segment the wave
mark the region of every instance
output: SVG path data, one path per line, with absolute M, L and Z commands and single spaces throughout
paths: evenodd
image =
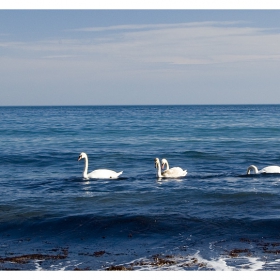
M 193 215 L 170 213 L 169 214 L 139 215 L 124 215 L 104 216 L 89 214 L 58 217 L 50 215 L 31 217 L 28 219 L 19 219 L 3 223 L 0 226 L 1 232 L 12 234 L 16 233 L 34 237 L 38 234 L 48 237 L 53 236 L 61 236 L 76 237 L 82 235 L 93 237 L 108 235 L 116 237 L 126 237 L 130 234 L 137 236 L 142 235 L 151 235 L 156 234 L 163 237 L 176 235 L 179 233 L 182 235 L 196 235 L 200 238 L 203 236 L 217 236 L 222 233 L 229 236 L 235 233 L 237 234 L 254 235 L 257 233 L 262 236 L 278 236 L 280 228 L 279 218 L 256 219 L 244 217 L 239 218 L 230 218 L 227 214 L 224 218 L 220 217 L 202 217 Z
M 0 269 L 63 270 L 126 270 L 214 270 L 222 271 L 232 270 L 256 270 L 279 269 L 278 253 L 280 253 L 280 245 L 278 241 L 279 225 L 279 219 L 247 220 L 225 218 L 221 219 L 204 219 L 193 217 L 183 217 L 179 215 L 137 216 L 109 216 L 77 215 L 60 218 L 50 217 L 31 220 L 27 223 L 14 224 L 9 228 L 1 226 L 2 245 L 0 251 Z M 9 253 L 2 254 L 8 248 Z

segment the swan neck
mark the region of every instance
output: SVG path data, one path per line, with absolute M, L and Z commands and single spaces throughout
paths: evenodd
M 84 168 L 83 177 L 85 178 L 89 177 L 87 176 L 88 172 L 88 159 L 87 154 L 84 159 L 85 159 L 85 163 Z
M 249 166 L 247 170 L 247 174 L 250 174 L 251 171 L 255 173 L 256 174 L 259 172 L 257 167 L 253 165 L 252 165 L 250 166 Z
M 166 170 L 169 170 L 169 164 L 166 160 Z
M 158 178 L 162 178 L 161 172 L 161 168 L 160 164 L 157 164 L 157 174 Z

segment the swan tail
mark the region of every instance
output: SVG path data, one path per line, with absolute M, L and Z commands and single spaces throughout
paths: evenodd
M 116 173 L 114 177 L 111 178 L 116 178 L 120 176 L 123 172 L 123 171 Z

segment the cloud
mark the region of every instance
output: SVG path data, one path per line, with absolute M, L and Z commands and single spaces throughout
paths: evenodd
M 68 30 L 68 31 L 83 32 L 95 32 L 116 31 L 127 31 L 136 30 L 134 31 L 141 30 L 157 30 L 169 28 L 175 28 L 190 27 L 201 26 L 210 25 L 214 26 L 225 25 L 241 24 L 243 21 L 236 22 L 232 21 L 226 22 L 215 22 L 211 21 L 213 22 L 194 22 L 190 23 L 164 24 L 141 24 L 135 25 L 137 24 L 127 25 L 121 25 L 102 27 L 92 27 L 80 28 Z
M 33 59 L 44 58 L 59 58 L 101 60 L 111 60 L 113 64 L 131 64 L 132 67 L 137 65 L 141 66 L 160 65 L 196 65 L 205 64 L 228 63 L 252 60 L 279 59 L 280 52 L 279 48 L 280 42 L 280 34 L 269 32 L 271 30 L 256 28 L 252 28 L 241 26 L 241 22 L 204 22 L 202 23 L 164 24 L 146 25 L 123 25 L 104 27 L 92 27 L 72 30 L 70 39 L 61 38 L 34 42 L 6 42 L 2 39 L 0 46 L 6 55 L 23 56 Z M 76 31 L 81 32 L 87 32 L 88 36 L 84 36 L 78 39 L 75 35 Z M 96 34 L 93 36 L 89 35 L 92 33 Z

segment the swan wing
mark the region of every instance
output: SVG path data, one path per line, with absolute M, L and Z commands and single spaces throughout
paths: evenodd
M 280 173 L 280 166 L 269 166 L 267 167 L 266 167 L 261 170 L 260 169 L 260 173 Z
M 174 170 L 174 172 L 183 172 L 184 170 L 182 168 L 178 167 L 173 167 L 171 168 L 170 169 L 170 170 Z
M 174 167 L 172 168 L 171 168 L 167 170 L 165 170 L 162 174 L 163 177 L 167 177 L 171 178 L 180 177 L 186 176 L 187 172 L 187 170 L 183 170 L 182 168 L 178 167 Z
M 104 169 L 98 169 L 91 172 L 92 173 L 87 174 L 88 178 L 92 178 L 105 179 L 109 179 L 116 178 L 123 173 L 123 171 L 119 172 L 118 173 L 112 170 Z

